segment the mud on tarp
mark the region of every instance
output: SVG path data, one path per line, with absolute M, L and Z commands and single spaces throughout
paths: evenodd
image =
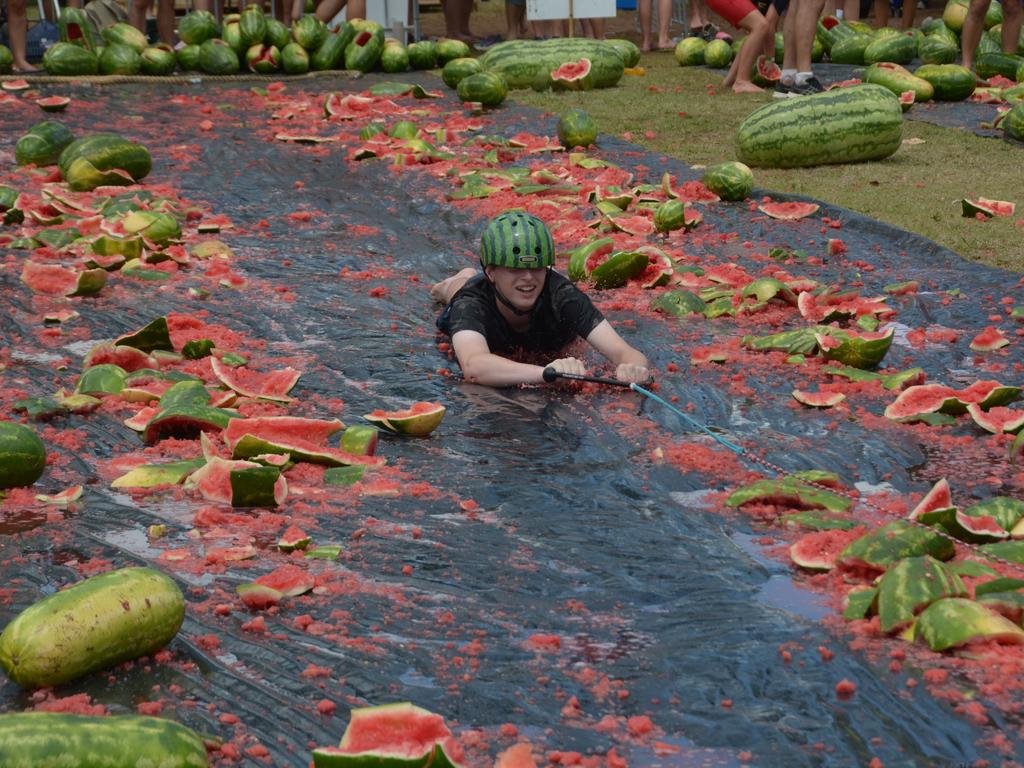
M 1 273 L 5 416 L 16 397 L 72 386 L 86 349 L 170 312 L 225 326 L 252 340 L 265 357 L 288 359 L 306 370 L 295 392 L 306 415 L 359 421 L 358 414 L 419 400 L 443 401 L 450 412 L 429 440 L 385 440 L 380 451 L 405 480 L 393 489 L 340 490 L 288 503 L 282 511 L 320 542 L 344 545 L 338 561 L 313 563 L 324 588 L 256 617 L 234 597 L 234 586 L 285 561 L 272 547 L 283 521 L 253 514 L 241 530 L 257 543 L 258 557 L 224 564 L 195 558 L 195 514 L 207 505 L 179 493 L 135 497 L 112 491 L 96 467 L 141 448 L 114 412 L 62 417 L 41 428 L 57 456 L 40 489 L 86 483 L 85 502 L 63 515 L 4 507 L 2 623 L 47 592 L 108 567 L 151 562 L 180 580 L 189 601 L 189 614 L 168 658 L 133 664 L 59 688 L 54 697 L 85 694 L 114 712 L 154 709 L 229 743 L 241 764 L 306 766 L 311 744 L 336 744 L 351 706 L 407 699 L 440 713 L 462 735 L 469 765 L 489 765 L 499 750 L 524 737 L 544 751 L 623 756 L 630 765 L 865 765 L 875 756 L 887 765 L 949 765 L 1000 757 L 989 734 L 914 684 L 933 661 L 901 643 L 850 637 L 832 621 L 837 608 L 792 584 L 790 566 L 770 553 L 785 542 L 779 531 L 721 511 L 720 492 L 756 471 L 655 406 L 619 392 L 541 388 L 496 391 L 463 383 L 436 344 L 427 285 L 474 261 L 481 211 L 443 200 L 452 180 L 376 162 L 347 163 L 351 141 L 308 146 L 272 141 L 277 131 L 309 132 L 308 114 L 249 92 L 208 86 L 89 88 L 62 119 L 76 131 L 120 130 L 153 148 L 156 168 L 146 185 L 168 185 L 236 225 L 220 235 L 236 252 L 244 290 L 217 287 L 204 299 L 185 290 L 199 281 L 199 269 L 164 288 L 120 280 L 98 297 L 73 304 L 82 317 L 63 331 L 40 334 L 40 303 L 17 282 L 23 252 L 7 252 Z M 995 475 L 1009 494 L 1021 489 L 985 445 L 945 455 L 926 432 L 886 426 L 873 418 L 810 413 L 790 406 L 789 391 L 816 376 L 747 355 L 738 366 L 689 367 L 692 347 L 769 329 L 757 320 L 669 322 L 647 311 L 648 292 L 594 296 L 628 340 L 651 356 L 661 394 L 692 405 L 691 414 L 788 469 L 829 468 L 865 492 L 888 489 L 903 498 L 944 474 L 962 495 L 993 493 L 974 479 Z M 966 344 L 1017 282 L 1015 275 L 971 264 L 923 239 L 827 205 L 812 220 L 776 223 L 739 204 L 714 204 L 695 233 L 671 241 L 696 262 L 764 268 L 771 245 L 813 255 L 786 268 L 873 295 L 895 279 L 921 281 L 919 293 L 893 300 L 902 327 L 961 329 L 956 340 L 938 333 L 921 346 L 902 333 L 885 364 L 897 369 L 917 364 L 945 383 L 984 377 Z M 656 184 L 666 169 L 681 182 L 697 178 L 685 165 L 603 136 L 599 155 Z M 549 117 L 512 105 L 483 117 L 488 133 L 553 133 Z M 34 107 L 0 112 L 5 164 L 17 137 L 39 117 Z M 434 115 L 409 112 L 426 106 L 395 98 L 408 117 L 437 123 L 463 112 L 447 95 Z M 990 721 L 1019 753 L 1019 718 L 993 706 Z M 0 709 L 16 712 L 40 701 L 5 681 L 0 688 Z M 192 549 L 190 571 L 160 556 L 170 548 Z M 822 259 L 828 237 L 842 237 L 849 253 Z M 150 541 L 145 529 L 158 521 L 170 528 L 166 540 Z M 836 685 L 846 678 L 858 686 L 853 699 L 837 699 Z M 893 647 L 909 653 L 905 667 L 895 670 L 886 654 Z M 1022 357 L 1014 345 L 1000 361 L 1011 372 Z M 941 434 L 974 434 L 963 423 Z M 208 526 L 201 530 L 211 550 L 217 540 Z M 879 415 L 878 399 L 857 404 Z

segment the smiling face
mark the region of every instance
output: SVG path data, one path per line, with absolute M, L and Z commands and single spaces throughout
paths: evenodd
M 484 271 L 499 293 L 517 309 L 525 312 L 531 310 L 538 299 L 545 284 L 547 273 L 547 268 L 528 269 L 488 266 Z M 504 307 L 499 303 L 500 309 Z

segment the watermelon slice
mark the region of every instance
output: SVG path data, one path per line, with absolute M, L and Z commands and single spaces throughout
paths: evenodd
M 57 96 L 41 98 L 35 100 L 35 102 L 44 112 L 58 112 L 62 111 L 71 103 L 71 99 L 67 97 Z
M 362 417 L 368 421 L 391 432 L 421 437 L 430 434 L 442 421 L 447 409 L 439 403 L 427 402 L 417 402 L 407 409 L 398 411 L 390 411 L 376 410 Z
M 248 369 L 243 366 L 235 367 L 229 366 L 214 356 L 211 360 L 212 370 L 216 377 L 226 386 L 243 396 L 280 402 L 291 402 L 293 398 L 287 396 L 299 379 L 301 372 L 290 367 L 280 370 L 267 373 L 259 373 Z
M 231 420 L 224 432 L 224 438 L 235 459 L 247 459 L 265 453 L 289 454 L 293 461 L 313 463 L 333 467 L 360 464 L 364 465 L 379 466 L 384 463 L 384 458 L 367 455 L 354 455 L 326 445 L 328 437 L 343 427 L 339 420 L 321 420 L 292 417 L 261 417 Z
M 961 199 L 962 209 L 962 215 L 965 217 L 975 218 L 979 216 L 990 218 L 994 216 L 1012 216 L 1015 211 L 1015 203 L 1011 202 L 994 200 L 979 198 L 975 200 L 965 199 Z
M 288 491 L 287 482 L 278 469 L 247 461 L 234 461 L 211 457 L 203 467 L 190 474 L 186 480 L 186 486 L 196 489 L 204 500 L 241 507 L 264 507 L 279 506 L 286 499 Z
M 269 573 L 258 577 L 254 583 L 276 590 L 285 596 L 293 597 L 304 594 L 312 590 L 315 585 L 315 578 L 304 569 L 294 565 L 289 564 L 280 567 Z
M 997 328 L 993 326 L 989 326 L 983 331 L 974 337 L 970 344 L 970 349 L 979 352 L 995 351 L 1010 344 L 1010 340 Z
M 78 271 L 53 264 L 41 264 L 26 260 L 21 273 L 21 279 L 34 293 L 57 294 L 69 297 L 91 295 L 99 292 L 105 285 L 107 274 L 104 269 L 90 269 Z
M 804 218 L 812 215 L 818 211 L 820 206 L 812 203 L 798 202 L 768 202 L 758 206 L 759 211 L 772 218 L 784 220 L 795 220 Z
M 831 408 L 845 400 L 845 394 L 836 392 L 812 392 L 800 390 L 793 390 L 792 395 L 795 400 L 805 406 L 817 408 Z
M 1016 410 L 1006 407 L 994 407 L 984 410 L 977 403 L 972 403 L 967 406 L 967 412 L 978 425 L 987 431 L 994 434 L 1008 433 L 1017 434 L 1024 428 L 1024 411 Z
M 352 709 L 349 724 L 338 747 L 324 747 L 313 750 L 313 768 L 338 768 L 356 765 L 420 766 L 446 766 L 457 768 L 462 757 L 462 748 L 452 736 L 442 717 L 407 702 Z

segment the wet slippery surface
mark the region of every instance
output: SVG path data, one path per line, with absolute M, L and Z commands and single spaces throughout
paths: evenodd
M 82 316 L 63 339 L 39 340 L 38 305 L 17 279 L 24 252 L 7 252 L 0 280 L 6 385 L 34 395 L 72 386 L 87 348 L 172 311 L 226 327 L 259 344 L 263 360 L 287 360 L 303 370 L 295 413 L 359 423 L 358 414 L 420 400 L 441 401 L 450 409 L 439 431 L 426 440 L 384 439 L 379 452 L 403 474 L 398 496 L 342 490 L 290 499 L 281 511 L 322 543 L 342 543 L 343 557 L 310 565 L 321 588 L 261 616 L 248 612 L 234 596 L 234 587 L 286 561 L 272 549 L 283 520 L 255 512 L 220 525 L 256 539 L 256 559 L 185 568 L 160 558 L 162 550 L 196 546 L 187 534 L 205 504 L 181 492 L 135 497 L 112 490 L 96 467 L 142 448 L 113 412 L 64 417 L 40 428 L 60 458 L 43 482 L 47 491 L 86 481 L 85 502 L 69 513 L 21 512 L 5 504 L 0 556 L 3 623 L 40 596 L 98 570 L 148 561 L 179 579 L 191 606 L 184 627 L 167 654 L 63 687 L 53 697 L 83 694 L 114 712 L 153 708 L 229 743 L 217 762 L 305 766 L 312 746 L 336 744 L 351 706 L 407 700 L 442 714 L 462 737 L 469 765 L 490 765 L 498 751 L 525 737 L 543 752 L 615 754 L 635 766 L 860 766 L 877 756 L 885 766 L 950 765 L 999 756 L 988 734 L 919 686 L 925 663 L 892 671 L 884 651 L 852 643 L 825 599 L 791 584 L 791 567 L 777 556 L 785 532 L 721 510 L 722 493 L 758 471 L 684 426 L 668 410 L 619 391 L 546 389 L 496 391 L 463 383 L 436 344 L 428 285 L 472 262 L 482 217 L 442 199 L 450 180 L 374 162 L 348 163 L 346 142 L 309 147 L 272 141 L 268 106 L 247 91 L 204 87 L 86 89 L 63 120 L 76 130 L 119 130 L 153 148 L 156 168 L 146 184 L 168 184 L 236 226 L 220 235 L 240 256 L 233 268 L 248 284 L 198 301 L 176 283 L 161 289 L 131 283 L 74 305 Z M 794 408 L 788 392 L 813 377 L 774 361 L 710 368 L 688 366 L 690 348 L 739 335 L 740 322 L 667 321 L 646 311 L 648 297 L 636 292 L 594 296 L 611 319 L 661 370 L 659 394 L 692 404 L 691 415 L 788 469 L 825 468 L 905 498 L 944 474 L 964 496 L 995 492 L 969 484 L 991 472 L 1019 494 L 1006 463 L 991 469 L 996 451 L 969 445 L 958 455 L 942 454 L 923 430 L 891 429 L 850 410 L 831 415 Z M 680 243 L 689 255 L 711 262 L 740 262 L 771 244 L 821 253 L 826 237 L 842 236 L 849 255 L 792 269 L 875 295 L 894 275 L 923 282 L 919 294 L 892 301 L 905 328 L 981 329 L 1018 277 L 972 264 L 913 236 L 834 208 L 799 223 L 771 222 L 740 204 L 708 206 L 702 231 Z M 895 344 L 885 363 L 893 369 L 922 365 L 932 380 L 954 385 L 992 376 L 1018 384 L 1020 354 L 1013 346 L 1001 372 L 984 375 L 967 347 L 972 331 L 955 340 Z M 683 181 L 697 177 L 684 166 L 609 138 L 600 154 L 656 184 L 666 169 Z M 511 106 L 485 118 L 489 133 L 553 133 L 552 119 Z M 0 150 L 6 167 L 16 138 L 40 117 L 34 107 L 0 111 Z M 0 684 L 0 710 L 17 711 L 44 699 Z M 1019 717 L 993 707 L 992 722 L 1019 751 Z M 148 541 L 146 527 L 167 523 L 168 540 Z M 853 698 L 838 698 L 835 686 L 845 678 L 858 686 Z M 877 417 L 886 403 L 876 397 L 856 404 Z M 944 292 L 954 287 L 971 298 L 951 303 Z M 462 109 L 446 95 L 441 109 L 458 116 Z M 843 222 L 841 231 L 822 227 L 821 215 Z M 780 330 L 751 322 L 745 333 Z M 342 81 L 318 89 L 358 87 Z

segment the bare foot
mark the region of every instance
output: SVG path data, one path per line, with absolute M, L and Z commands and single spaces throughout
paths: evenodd
M 764 90 L 757 86 L 750 81 L 736 81 L 732 86 L 733 93 L 760 93 Z
M 675 47 L 670 39 L 664 40 L 659 40 L 658 46 L 658 50 L 674 50 Z
M 650 40 L 646 39 L 642 41 L 641 52 L 652 52 L 652 46 Z

